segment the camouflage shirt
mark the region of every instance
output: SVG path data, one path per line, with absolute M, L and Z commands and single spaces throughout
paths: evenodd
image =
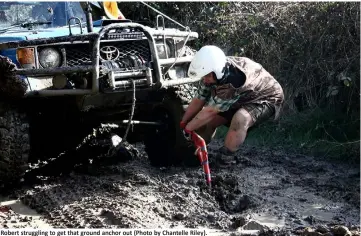
M 283 89 L 276 79 L 271 75 L 259 64 L 246 57 L 228 57 L 228 62 L 246 75 L 245 83 L 241 87 L 236 88 L 230 83 L 219 85 L 207 86 L 202 82 L 200 83 L 200 87 L 196 97 L 202 100 L 206 101 L 206 105 L 216 108 L 220 113 L 232 109 L 239 109 L 243 105 L 253 103 L 257 104 L 268 103 L 274 106 L 275 110 L 275 119 L 278 118 L 284 99 Z

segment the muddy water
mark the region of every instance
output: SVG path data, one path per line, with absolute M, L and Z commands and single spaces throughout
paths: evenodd
M 34 210 L 25 205 L 19 200 L 2 197 L 0 200 L 0 228 L 50 228 L 52 225 L 47 224 L 40 214 L 39 214 Z
M 353 235 L 358 235 L 360 222 L 359 203 L 359 168 L 338 164 L 332 164 L 301 155 L 291 155 L 280 149 L 262 150 L 246 146 L 239 153 L 237 163 L 229 166 L 219 165 L 211 159 L 211 168 L 213 184 L 211 191 L 206 188 L 201 168 L 155 168 L 150 166 L 141 145 L 139 145 L 140 154 L 136 159 L 123 163 L 91 166 L 73 171 L 70 175 L 48 179 L 40 183 L 17 191 L 17 195 L 23 203 L 45 217 L 47 223 L 54 227 L 83 228 L 172 228 L 179 227 L 212 229 L 218 232 L 226 232 L 236 234 L 258 234 L 262 232 L 267 235 L 286 234 L 299 234 L 306 231 L 311 235 L 315 229 L 319 229 L 316 235 L 326 235 L 340 225 L 346 225 Z M 210 151 L 217 149 L 220 144 L 215 141 L 210 145 Z

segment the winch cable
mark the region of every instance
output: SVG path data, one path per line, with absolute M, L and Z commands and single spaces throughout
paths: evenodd
M 132 82 L 133 95 L 132 104 L 131 110 L 128 123 L 126 130 L 126 131 L 123 137 L 123 141 L 126 141 L 127 136 L 131 125 L 132 125 L 132 121 L 134 114 L 136 98 L 135 94 L 136 92 L 135 84 L 134 80 L 131 80 Z
M 179 58 L 181 57 L 184 50 L 185 46 L 189 39 L 191 32 L 190 28 L 181 24 L 175 20 L 169 17 L 163 13 L 146 3 L 142 1 L 139 1 L 143 4 L 159 14 L 173 22 L 178 25 L 185 29 L 185 30 L 189 32 L 185 41 L 181 49 L 179 54 L 173 63 L 163 75 L 163 76 L 165 80 L 165 75 L 171 70 L 176 63 Z
M 185 26 L 184 26 L 178 22 L 174 20 L 158 10 L 146 3 L 142 1 L 140 1 L 140 2 L 156 12 L 165 17 L 171 21 L 177 24 L 185 29 L 189 28 Z
M 182 55 L 185 48 L 185 46 L 190 36 L 191 31 L 190 30 L 187 26 L 189 33 L 185 41 L 184 42 L 184 43 L 179 54 L 173 63 L 164 74 L 163 76 L 164 76 L 165 79 L 165 76 L 176 63 L 177 61 Z

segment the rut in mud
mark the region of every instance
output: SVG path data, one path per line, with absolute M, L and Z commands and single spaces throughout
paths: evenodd
M 36 184 L 18 189 L 15 193 L 24 203 L 44 216 L 48 224 L 56 227 L 79 228 L 161 228 L 177 227 L 218 229 L 228 232 L 238 232 L 242 229 L 259 230 L 265 234 L 274 234 L 284 232 L 299 234 L 303 232 L 314 232 L 307 225 L 319 230 L 317 235 L 327 235 L 328 230 L 340 230 L 332 225 L 345 225 L 356 235 L 359 230 L 359 168 L 320 161 L 308 156 L 290 155 L 281 150 L 263 150 L 246 146 L 239 153 L 236 164 L 226 166 L 218 164 L 211 158 L 211 168 L 213 184 L 211 191 L 206 187 L 202 168 L 157 168 L 150 166 L 142 145 L 137 145 L 137 155 L 130 160 L 116 163 L 119 157 L 105 158 L 104 148 L 94 147 L 99 152 L 85 152 L 80 153 L 80 149 L 73 151 L 72 156 L 78 151 L 78 155 L 98 154 L 104 157 L 96 162 L 78 165 L 68 174 L 55 177 L 44 178 Z M 213 141 L 209 147 L 211 154 L 222 144 L 218 141 Z M 6 223 L 0 218 L 1 227 L 6 227 Z M 55 170 L 60 166 L 54 165 L 51 169 Z

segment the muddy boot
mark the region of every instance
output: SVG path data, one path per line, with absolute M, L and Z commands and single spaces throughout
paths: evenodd
M 212 159 L 215 164 L 219 166 L 231 166 L 237 164 L 236 153 L 230 151 L 225 147 L 224 146 L 219 149 Z

